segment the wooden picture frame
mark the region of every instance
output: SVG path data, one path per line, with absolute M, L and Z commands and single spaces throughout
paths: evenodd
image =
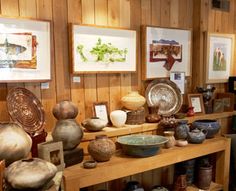
M 51 25 L 50 21 L 18 18 L 14 18 L 0 17 L 1 32 L 0 37 L 0 43 L 2 46 L 0 53 L 0 83 L 31 82 L 45 82 L 51 80 Z
M 206 53 L 207 51 L 206 58 L 206 83 L 224 83 L 228 81 L 229 76 L 233 75 L 232 74 L 233 69 L 234 45 L 234 38 L 235 38 L 234 34 L 212 33 L 206 33 Z
M 106 121 L 108 125 L 110 123 L 109 114 L 108 106 L 108 102 L 94 102 L 93 105 L 93 113 L 94 117 L 98 117 Z
M 190 107 L 194 107 L 194 113 L 197 114 L 205 114 L 205 110 L 203 101 L 203 97 L 202 94 L 188 94 L 188 104 Z
M 73 74 L 94 73 L 115 73 L 136 72 L 136 32 L 135 30 L 111 27 L 105 27 L 93 25 L 88 25 L 70 24 L 70 45 L 72 56 L 71 54 L 72 72 Z
M 4 178 L 5 164 L 5 160 L 0 160 L 0 191 L 4 191 L 5 190 L 4 187 Z
M 222 99 L 224 107 L 224 110 L 222 111 L 229 112 L 234 111 L 234 103 L 235 97 L 234 93 L 230 93 L 229 92 L 225 93 L 217 93 L 216 97 L 219 99 Z
M 169 77 L 171 71 L 175 71 L 184 72 L 186 76 L 191 76 L 191 44 L 192 34 L 191 30 L 180 29 L 172 28 L 163 28 L 155 26 L 150 26 L 146 25 L 142 27 L 142 79 L 147 80 L 156 78 L 160 78 Z
M 63 171 L 63 170 L 65 167 L 64 158 L 63 149 L 63 145 L 61 141 L 57 142 L 50 141 L 48 142 L 44 142 L 37 145 L 38 147 L 38 157 L 48 161 L 52 163 L 57 167 L 58 171 Z
M 224 100 L 222 99 L 214 99 L 213 102 L 213 113 L 220 113 L 224 112 Z

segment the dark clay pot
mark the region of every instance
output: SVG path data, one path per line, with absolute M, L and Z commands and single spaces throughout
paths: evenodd
M 78 108 L 70 101 L 62 101 L 58 103 L 54 106 L 52 111 L 55 118 L 59 120 L 62 119 L 74 119 L 78 114 Z
M 53 128 L 52 136 L 54 141 L 62 141 L 63 143 L 63 149 L 66 150 L 70 150 L 75 148 L 80 142 L 83 136 L 83 132 L 78 123 L 73 119 L 66 119 L 64 120 L 58 120 L 54 129 Z
M 32 145 L 32 141 L 30 137 L 20 126 L 15 123 L 0 123 L 0 160 L 5 159 L 7 165 L 8 165 L 17 160 L 23 159 L 23 158 L 27 157 L 30 151 Z
M 197 120 L 192 123 L 193 128 L 202 129 L 206 130 L 207 132 L 206 138 L 213 138 L 214 136 L 214 135 L 218 133 L 221 126 L 220 125 L 218 121 L 216 120 L 202 119 L 204 120 Z
M 97 135 L 95 138 L 95 140 L 91 141 L 88 146 L 88 150 L 89 154 L 93 157 L 93 159 L 99 162 L 109 161 L 113 154 L 114 154 L 115 150 L 115 143 L 111 140 L 105 135 Z
M 197 179 L 197 184 L 198 188 L 202 189 L 203 190 L 208 190 L 210 186 L 210 184 L 212 180 L 212 165 L 207 165 L 205 166 L 201 166 L 198 168 Z

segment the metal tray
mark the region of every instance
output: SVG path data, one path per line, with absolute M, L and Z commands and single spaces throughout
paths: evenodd
M 163 79 L 156 79 L 158 80 L 153 80 L 147 87 L 145 93 L 146 100 L 149 107 L 156 106 L 160 107 L 159 108 L 158 113 L 159 115 L 168 116 L 172 115 L 178 112 L 182 106 L 183 100 L 180 89 L 179 89 L 175 83 L 169 80 Z
M 45 114 L 41 103 L 34 94 L 30 91 L 24 88 L 20 87 L 15 87 L 17 88 L 13 88 L 8 92 L 7 99 L 7 104 L 8 112 L 12 120 L 17 123 L 24 128 L 25 131 L 31 135 L 33 135 L 42 132 L 44 128 L 45 122 Z

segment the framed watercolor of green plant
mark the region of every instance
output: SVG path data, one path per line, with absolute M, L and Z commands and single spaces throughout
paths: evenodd
M 132 30 L 117 28 L 102 27 L 87 25 L 81 25 L 71 24 L 71 49 L 72 74 L 89 73 L 113 73 L 132 72 L 136 72 L 136 31 Z

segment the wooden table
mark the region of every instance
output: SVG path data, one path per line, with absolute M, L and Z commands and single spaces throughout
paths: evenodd
M 83 163 L 69 167 L 64 170 L 64 181 L 65 191 L 79 191 L 81 188 L 105 182 L 127 176 L 162 167 L 173 164 L 190 159 L 214 153 L 216 153 L 216 182 L 223 185 L 225 191 L 228 190 L 229 173 L 230 151 L 230 139 L 223 137 L 215 137 L 217 138 L 209 139 L 205 140 L 203 144 L 190 144 L 185 147 L 176 147 L 169 149 L 162 149 L 159 154 L 151 157 L 143 158 L 134 158 L 128 157 L 119 152 L 115 154 L 110 161 L 102 163 L 98 163 L 97 167 L 93 169 L 84 169 L 81 164 Z

